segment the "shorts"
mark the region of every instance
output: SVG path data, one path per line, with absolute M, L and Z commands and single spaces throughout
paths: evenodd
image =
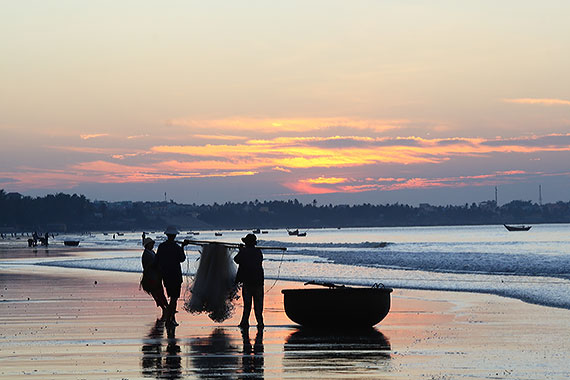
M 167 294 L 171 299 L 174 298 L 180 298 L 181 287 L 181 283 L 179 282 L 166 282 L 165 280 L 164 284 Z

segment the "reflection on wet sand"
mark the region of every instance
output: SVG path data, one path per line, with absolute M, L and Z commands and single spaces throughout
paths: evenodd
M 377 371 L 385 371 L 389 363 L 391 347 L 388 339 L 378 330 L 373 328 L 362 331 L 352 332 L 330 331 L 321 331 L 300 329 L 291 334 L 286 340 L 284 347 L 284 367 L 286 372 L 313 371 L 324 372 L 328 371 L 341 372 L 348 371 L 353 372 L 358 371 L 367 373 Z
M 257 331 L 253 345 L 247 329 L 241 330 L 242 347 L 240 347 L 237 329 L 226 333 L 222 327 L 215 328 L 207 337 L 196 337 L 180 340 L 175 337 L 175 329 L 166 329 L 163 322 L 157 321 L 151 328 L 143 342 L 141 364 L 143 376 L 164 379 L 177 379 L 192 375 L 202 378 L 231 378 L 264 379 L 264 356 L 263 329 Z M 182 362 L 186 363 L 185 368 Z
M 199 377 L 206 378 L 219 377 L 223 378 L 229 375 L 235 375 L 238 369 L 238 365 L 239 351 L 238 346 L 234 344 L 222 328 L 215 328 L 209 336 L 205 338 L 198 338 L 190 340 L 191 358 L 193 366 L 192 371 L 196 373 Z
M 248 329 L 241 329 L 243 344 L 242 367 L 242 371 L 244 378 L 263 379 L 264 377 L 264 356 L 263 333 L 263 329 L 257 329 L 257 331 L 254 343 L 252 347 Z
M 181 349 L 175 336 L 175 329 L 169 329 L 167 332 L 166 346 L 163 352 L 163 341 L 164 329 L 164 322 L 157 320 L 147 335 L 147 338 L 143 341 L 141 365 L 142 367 L 142 373 L 144 377 L 151 377 L 171 379 L 178 379 L 182 377 L 181 359 L 180 354 Z

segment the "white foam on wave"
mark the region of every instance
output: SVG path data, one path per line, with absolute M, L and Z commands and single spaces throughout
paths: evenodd
M 376 283 L 381 283 L 389 287 L 401 288 L 476 292 L 494 294 L 519 299 L 531 303 L 570 309 L 570 296 L 567 291 L 570 286 L 570 281 L 558 278 L 517 275 L 470 273 L 436 272 L 416 269 L 399 269 L 344 263 L 334 263 L 316 256 L 294 254 L 284 256 L 267 254 L 264 266 L 267 279 L 275 279 L 301 281 L 319 280 L 350 285 L 370 286 Z M 141 272 L 140 257 L 122 257 L 54 260 L 43 262 L 43 265 L 128 272 Z M 187 254 L 187 264 L 183 265 L 184 271 L 188 276 L 193 276 L 197 267 L 196 260 L 199 254 Z

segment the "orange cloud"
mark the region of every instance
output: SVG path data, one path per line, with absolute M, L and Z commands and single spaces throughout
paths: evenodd
M 171 119 L 166 123 L 170 125 L 186 127 L 194 129 L 200 129 L 211 130 L 216 129 L 237 131 L 251 131 L 259 133 L 275 133 L 298 132 L 304 133 L 325 128 L 339 126 L 357 129 L 365 129 L 377 132 L 383 132 L 389 130 L 396 129 L 409 122 L 408 120 L 364 120 L 345 118 L 294 118 L 290 119 L 268 118 L 232 118 L 212 120 L 182 119 Z
M 137 135 L 127 136 L 127 139 L 136 139 L 148 137 L 151 135 L 148 134 L 140 134 L 142 135 Z
M 81 134 L 80 137 L 81 139 L 85 140 L 89 139 L 103 137 L 108 136 L 110 135 L 106 133 L 103 133 L 99 134 Z
M 542 105 L 552 106 L 553 105 L 570 105 L 570 101 L 561 99 L 541 98 L 519 98 L 515 99 L 503 99 L 504 102 L 509 103 L 521 104 Z
M 221 134 L 217 135 L 201 134 L 196 134 L 191 137 L 199 139 L 216 140 L 247 140 L 247 138 L 242 136 L 238 136 Z
M 492 140 L 477 138 L 426 139 L 417 137 L 395 138 L 380 138 L 349 136 L 332 136 L 330 137 L 281 137 L 273 139 L 249 140 L 243 143 L 233 144 L 213 144 L 180 146 L 163 145 L 152 147 L 151 151 L 156 154 L 176 154 L 191 157 L 192 165 L 205 169 L 210 165 L 214 168 L 224 165 L 245 170 L 270 170 L 274 168 L 286 169 L 348 167 L 371 165 L 382 163 L 409 164 L 441 163 L 455 156 L 480 156 L 495 153 L 530 153 L 550 151 L 570 151 L 570 146 L 560 141 L 559 145 L 555 145 L 556 139 L 542 143 L 540 137 L 499 140 Z
M 314 184 L 335 184 L 342 183 L 347 181 L 347 178 L 331 177 L 325 177 L 321 176 L 317 178 L 315 178 L 305 179 L 304 182 Z
M 59 170 L 20 168 L 10 173 L 4 173 L 5 178 L 28 188 L 64 186 L 86 182 L 145 182 L 179 178 L 249 176 L 264 172 L 272 172 L 274 176 L 281 175 L 286 187 L 302 193 L 355 192 L 375 189 L 384 190 L 446 186 L 457 186 L 485 181 L 499 181 L 528 173 L 517 171 L 486 174 L 467 177 L 443 178 L 375 178 L 346 178 L 335 174 L 336 169 L 362 168 L 358 172 L 366 172 L 366 166 L 377 166 L 381 164 L 402 165 L 440 164 L 458 157 L 478 157 L 512 153 L 535 154 L 543 152 L 570 152 L 570 134 L 552 134 L 540 136 L 527 136 L 507 139 L 459 138 L 424 138 L 415 136 L 399 137 L 341 136 L 295 136 L 245 140 L 236 138 L 227 140 L 220 144 L 173 145 L 157 145 L 145 150 L 92 147 L 49 147 L 55 149 L 101 155 L 100 159 L 72 164 Z M 319 177 L 293 179 L 305 169 L 317 169 Z

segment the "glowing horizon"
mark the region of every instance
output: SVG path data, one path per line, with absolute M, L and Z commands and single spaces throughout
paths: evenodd
M 0 17 L 5 32 L 0 37 L 4 47 L 0 104 L 0 188 L 30 194 L 71 191 L 102 199 L 153 199 L 165 190 L 183 202 L 318 196 L 325 201 L 388 201 L 430 202 L 486 200 L 490 188 L 501 185 L 507 198 L 529 198 L 540 183 L 551 200 L 568 200 L 570 148 L 570 50 L 570 35 L 566 32 L 570 3 L 553 0 L 553 7 L 507 0 L 500 3 L 484 0 L 474 3 L 417 1 L 413 3 L 316 1 L 310 3 L 294 0 L 285 4 L 224 4 L 174 2 L 168 7 L 150 3 L 89 3 L 89 11 L 66 1 L 55 7 L 39 2 L 34 12 L 19 2 L 4 3 Z

